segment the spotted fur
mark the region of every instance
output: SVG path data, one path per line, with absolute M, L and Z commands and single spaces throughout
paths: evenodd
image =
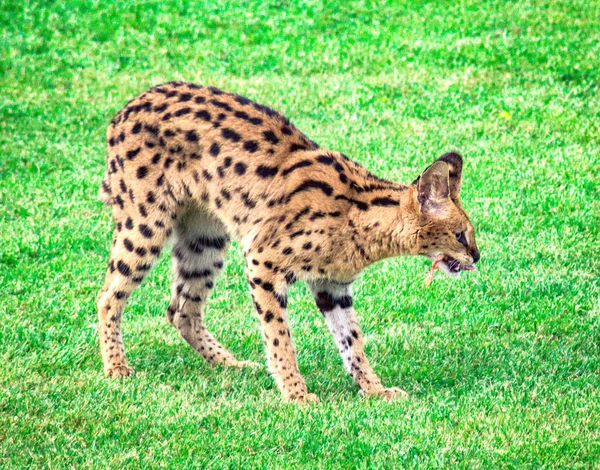
M 451 274 L 457 267 L 471 264 L 479 258 L 471 224 L 459 200 L 462 159 L 457 153 L 446 154 L 410 185 L 399 184 L 376 177 L 342 153 L 321 149 L 278 112 L 238 95 L 189 83 L 172 82 L 151 88 L 127 104 L 113 119 L 108 129 L 108 171 L 100 189 L 101 199 L 112 207 L 115 228 L 105 284 L 98 296 L 99 332 L 105 372 L 112 377 L 129 375 L 120 329 L 122 313 L 128 297 L 152 267 L 168 238 L 174 236 L 172 297 L 166 317 L 190 345 L 211 363 L 240 366 L 252 364 L 238 360 L 204 327 L 203 308 L 224 263 L 231 236 L 239 240 L 244 251 L 248 281 L 266 346 L 269 368 L 286 400 L 311 401 L 317 398 L 309 393 L 299 372 L 286 313 L 288 286 L 297 280 L 308 281 L 318 307 L 333 334 L 346 367 L 365 394 L 392 397 L 403 394 L 399 388 L 384 388 L 364 354 L 362 335 L 353 307 L 351 285 L 361 269 L 386 257 L 402 255 L 448 256 L 442 266 Z

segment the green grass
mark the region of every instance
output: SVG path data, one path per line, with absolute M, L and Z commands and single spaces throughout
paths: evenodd
M 600 449 L 600 4 L 596 1 L 339 2 L 254 0 L 245 2 L 129 1 L 34 2 L 3 0 L 0 11 L 0 468 L 263 468 L 599 467 Z M 397 404 L 364 399 L 343 369 L 332 340 L 304 285 L 293 286 L 290 315 L 302 373 L 322 403 L 306 407 L 282 404 L 266 369 L 239 371 L 210 367 L 182 341 L 164 317 L 169 297 L 169 260 L 165 255 L 131 300 L 124 319 L 125 345 L 136 374 L 128 380 L 110 381 L 103 377 L 95 327 L 95 296 L 101 285 L 108 254 L 111 220 L 96 196 L 105 166 L 104 134 L 109 119 L 131 98 L 151 85 L 175 79 L 188 80 L 232 90 L 280 110 L 320 145 L 344 152 L 383 177 L 409 183 L 431 161 L 453 147 L 465 155 L 463 201 L 476 227 L 482 256 L 478 271 L 455 281 L 438 276 L 429 290 L 422 285 L 428 265 L 423 259 L 390 259 L 369 268 L 356 284 L 356 304 L 366 336 L 366 352 L 386 385 L 404 387 L 412 396 Z M 261 338 L 244 280 L 240 251 L 236 246 L 206 310 L 209 327 L 238 357 L 264 362 Z

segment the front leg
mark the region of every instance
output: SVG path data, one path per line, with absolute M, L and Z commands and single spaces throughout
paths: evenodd
M 284 277 L 277 276 L 270 270 L 262 270 L 249 263 L 249 281 L 253 301 L 261 323 L 262 331 L 267 353 L 268 366 L 285 401 L 302 402 L 318 402 L 316 395 L 308 393 L 306 385 L 299 371 L 286 313 L 287 301 L 287 284 Z
M 324 280 L 310 282 L 309 285 L 317 305 L 334 337 L 346 369 L 352 376 L 364 394 L 381 396 L 387 399 L 407 396 L 406 392 L 397 387 L 389 388 L 384 388 L 379 378 L 372 369 L 364 352 L 362 333 L 356 317 L 356 313 L 352 305 L 351 284 L 345 284 Z

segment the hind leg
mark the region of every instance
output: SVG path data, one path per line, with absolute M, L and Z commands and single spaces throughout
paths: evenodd
M 196 209 L 180 219 L 175 227 L 176 240 L 174 244 L 172 259 L 173 273 L 172 299 L 167 312 L 167 318 L 185 340 L 210 363 L 239 367 L 249 365 L 258 365 L 249 361 L 239 361 L 223 346 L 216 340 L 203 324 L 203 312 L 207 299 L 222 268 L 229 243 L 229 237 L 222 223 L 210 215 Z
M 161 228 L 152 227 L 134 222 L 131 218 L 126 218 L 125 223 L 117 224 L 117 229 L 114 233 L 108 270 L 106 276 L 104 285 L 97 298 L 98 314 L 98 327 L 101 351 L 106 375 L 114 377 L 131 375 L 132 370 L 127 364 L 121 332 L 121 323 L 122 313 L 128 298 L 132 292 L 141 282 L 156 260 L 171 231 L 166 221 Z

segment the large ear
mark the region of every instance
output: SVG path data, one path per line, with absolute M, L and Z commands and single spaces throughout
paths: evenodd
M 449 177 L 450 195 L 453 200 L 458 200 L 462 181 L 462 170 L 463 160 L 461 155 L 455 152 L 451 152 L 445 154 L 437 160 L 447 163 L 449 168 Z
M 426 169 L 419 177 L 416 182 L 417 186 L 417 198 L 421 206 L 435 206 L 448 199 L 450 193 L 449 178 L 449 167 L 447 163 L 438 160 Z

